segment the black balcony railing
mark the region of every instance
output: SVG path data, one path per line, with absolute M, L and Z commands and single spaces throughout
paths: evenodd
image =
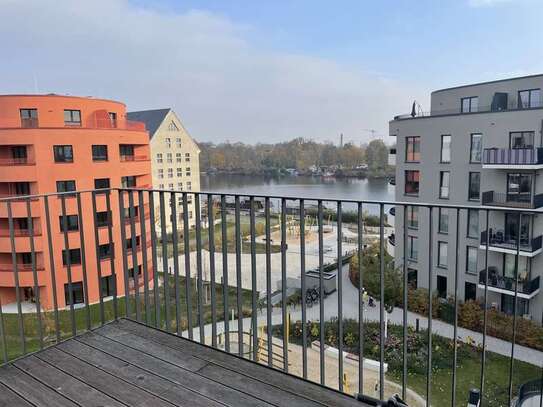
M 379 399 L 388 397 L 392 387 L 385 383 L 385 363 L 394 366 L 401 394 L 407 396 L 411 363 L 422 363 L 424 386 L 418 390 L 426 400 L 433 400 L 435 359 L 442 354 L 435 355 L 433 319 L 436 271 L 433 267 L 418 269 L 418 283 L 426 288 L 427 314 L 408 318 L 409 290 L 411 265 L 406 257 L 396 257 L 397 268 L 386 256 L 385 212 L 390 206 L 407 223 L 407 206 L 418 206 L 420 219 L 428 219 L 430 237 L 438 230 L 431 230 L 440 208 L 447 208 L 458 220 L 475 207 L 423 203 L 259 195 L 122 188 L 72 192 L 76 199 L 66 200 L 67 193 L 0 199 L 0 216 L 7 217 L 12 268 L 0 274 L 3 299 L 15 302 L 16 313 L 8 317 L 0 311 L 0 354 L 6 362 L 122 317 L 233 353 L 287 372 L 296 370 L 291 366 L 297 362 L 303 379 L 318 370 L 320 383 L 345 390 L 346 357 L 356 360 L 357 391 L 362 394 L 369 381 L 378 387 Z M 452 407 L 465 398 L 473 382 L 458 381 L 460 333 L 458 329 L 460 272 L 457 266 L 453 271 L 457 283 L 449 285 L 451 345 L 450 398 Z M 40 245 L 35 244 L 36 233 L 30 228 L 24 251 L 30 250 L 30 268 L 20 266 L 14 219 L 24 216 L 14 202 L 26 204 L 28 223 L 42 215 Z M 405 225 L 391 237 L 400 254 L 419 253 L 419 264 L 436 264 L 435 239 L 429 238 L 427 247 L 417 247 Z M 489 278 L 481 299 L 483 312 L 480 377 L 476 377 L 484 400 L 496 387 L 486 388 L 488 286 L 500 284 Z M 509 405 L 515 395 L 514 380 L 515 340 L 511 342 L 509 385 L 498 405 Z M 418 333 L 423 352 L 413 360 L 410 338 L 416 331 L 412 320 L 423 319 L 426 330 Z M 57 263 L 61 252 L 80 248 L 77 265 L 67 255 L 64 269 Z M 530 210 L 479 207 L 481 213 L 486 213 L 486 226 L 490 212 L 516 212 L 523 215 Z M 517 302 L 519 293 L 534 293 L 539 287 L 539 276 L 514 293 Z M 389 307 L 395 306 L 399 321 L 385 334 Z M 78 233 L 68 236 L 68 215 L 78 214 Z M 388 301 L 389 276 L 400 274 L 393 283 L 400 293 Z M 379 226 L 367 226 L 366 210 L 377 215 Z M 334 384 L 330 382 L 330 350 L 334 351 Z M 31 200 L 38 200 L 42 210 L 33 216 Z M 296 337 L 299 354 L 293 354 L 289 337 Z M 277 367 L 277 349 L 271 345 L 281 343 L 281 365 Z M 366 301 L 365 285 L 372 296 L 386 301 Z M 23 312 L 23 301 L 35 308 L 35 313 Z M 188 201 L 192 200 L 194 218 L 189 218 Z M 42 258 L 48 259 L 43 272 L 38 273 Z M 361 273 L 350 273 L 355 264 L 361 265 Z M 517 326 L 515 312 L 511 329 L 515 336 Z M 459 244 L 453 253 L 448 258 L 459 258 Z M 112 214 L 106 223 L 98 213 Z M 298 320 L 293 326 L 289 322 L 291 313 Z M 56 227 L 59 215 L 62 220 L 62 231 Z M 42 290 L 45 281 L 51 281 L 50 289 Z M 347 252 L 354 263 L 344 261 Z M 373 239 L 370 254 L 367 239 Z M 355 323 L 355 332 L 345 331 Z M 136 246 L 139 235 L 139 250 L 128 250 Z M 248 202 L 247 210 L 242 210 L 243 201 Z M 260 357 L 264 345 L 267 357 Z M 375 273 L 370 283 L 367 273 Z M 136 214 L 126 220 L 125 213 Z M 374 361 L 366 360 L 370 351 Z M 456 221 L 456 236 L 461 232 Z M 291 331 L 291 336 L 276 333 Z M 368 368 L 378 371 L 367 375 Z
M 490 236 L 488 241 L 491 247 L 495 247 L 512 250 L 516 250 L 518 237 L 514 235 L 505 234 L 503 230 L 496 230 L 490 229 Z M 532 253 L 537 251 L 542 248 L 543 237 L 541 235 L 531 239 L 528 235 L 520 235 L 520 250 L 526 252 Z M 483 231 L 481 234 L 481 245 L 486 245 L 487 241 L 487 232 Z
M 482 205 L 495 206 L 517 208 L 535 209 L 543 206 L 543 194 L 531 195 L 533 194 L 501 193 L 493 191 L 487 191 L 482 194 Z
M 502 149 L 500 148 L 489 148 L 483 150 L 483 164 L 488 165 L 517 165 L 521 166 L 526 165 L 538 165 L 543 164 L 543 148 Z
M 540 287 L 540 277 L 538 276 L 531 280 L 524 280 L 519 278 L 517 287 L 515 287 L 515 279 L 510 277 L 504 276 L 499 274 L 496 268 L 489 267 L 488 272 L 488 286 L 505 290 L 510 291 L 512 296 L 517 291 L 522 294 L 530 295 L 536 292 Z M 479 284 L 485 285 L 486 270 L 482 270 L 479 274 Z

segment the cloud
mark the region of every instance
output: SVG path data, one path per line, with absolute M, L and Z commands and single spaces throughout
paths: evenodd
M 491 7 L 507 3 L 511 3 L 515 1 L 516 0 L 468 0 L 469 7 L 470 6 L 475 8 L 486 7 Z
M 349 139 L 366 142 L 369 135 L 361 130 L 371 128 L 388 135 L 388 122 L 394 114 L 408 111 L 412 100 L 421 95 L 391 80 L 323 58 L 264 49 L 251 41 L 255 28 L 200 10 L 177 13 L 172 10 L 143 8 L 122 0 L 95 0 L 91 2 L 76 2 L 69 0 L 39 0 L 20 2 L 16 0 L 0 0 L 0 36 L 7 40 L 3 42 L 3 62 L 0 66 L 0 93 L 34 92 L 34 74 L 41 93 L 52 92 L 112 98 L 125 101 L 130 110 L 174 107 L 196 140 L 262 142 L 304 137 L 325 140 L 336 138 L 341 131 Z

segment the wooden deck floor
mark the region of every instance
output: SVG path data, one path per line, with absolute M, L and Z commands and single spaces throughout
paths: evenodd
M 0 368 L 0 406 L 165 406 L 290 406 L 343 406 L 364 407 L 364 404 L 349 397 L 251 362 L 127 320 L 121 320 L 16 361 Z

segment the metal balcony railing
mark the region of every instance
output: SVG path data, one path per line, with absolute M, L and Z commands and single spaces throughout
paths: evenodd
M 516 292 L 529 295 L 537 291 L 540 287 L 540 277 L 538 276 L 530 280 L 526 280 L 518 279 L 518 284 L 515 288 L 515 279 L 513 278 L 501 275 L 493 268 L 489 268 L 488 275 L 488 286 L 509 291 L 513 294 Z M 485 284 L 486 274 L 486 269 L 479 272 L 479 284 Z
M 496 230 L 490 229 L 490 236 L 488 241 L 490 246 L 512 250 L 516 250 L 519 240 L 520 243 L 520 250 L 526 252 L 534 252 L 542 248 L 543 237 L 541 235 L 531 239 L 530 236 L 520 235 L 520 241 L 517 236 L 505 234 L 502 230 Z M 483 231 L 481 234 L 481 245 L 487 245 L 487 232 Z
M 501 193 L 493 191 L 487 191 L 482 193 L 482 205 L 516 208 L 536 209 L 543 206 L 543 194 L 538 194 L 534 195 L 530 194 L 506 193 Z
M 423 364 L 425 387 L 418 390 L 426 400 L 433 400 L 435 357 L 443 357 L 434 345 L 435 267 L 423 268 L 423 264 L 436 264 L 436 239 L 430 238 L 428 247 L 414 247 L 406 225 L 394 233 L 396 263 L 385 256 L 388 231 L 385 225 L 385 211 L 394 206 L 396 215 L 406 223 L 408 206 L 419 206 L 419 216 L 433 226 L 441 207 L 460 218 L 475 208 L 488 223 L 490 212 L 516 212 L 521 216 L 534 211 L 514 208 L 492 208 L 407 202 L 239 194 L 123 188 L 108 189 L 0 199 L 0 205 L 8 219 L 9 248 L 12 261 L 0 275 L 2 301 L 14 301 L 15 314 L 0 313 L 0 353 L 5 362 L 59 342 L 116 319 L 125 318 L 262 363 L 292 373 L 294 363 L 299 363 L 300 376 L 307 380 L 311 371 L 318 370 L 320 383 L 331 387 L 329 357 L 336 354 L 333 369 L 339 391 L 345 391 L 346 360 L 354 361 L 359 394 L 377 377 L 379 399 L 385 399 L 386 363 L 395 364 L 397 385 L 405 399 L 408 387 L 411 363 Z M 459 329 L 460 283 L 449 286 L 450 303 L 451 359 L 445 362 L 450 366 L 450 405 L 456 406 L 470 390 L 458 379 L 462 366 L 457 363 L 457 349 L 462 339 Z M 14 202 L 39 200 L 40 214 L 30 213 L 36 206 L 26 205 L 28 222 L 40 215 L 43 245 L 36 249 L 32 227 L 27 237 L 32 263 L 22 266 L 18 261 L 20 239 L 15 239 Z M 405 256 L 418 251 L 418 281 L 427 283 L 427 315 L 408 314 L 411 263 Z M 483 281 L 481 342 L 480 354 L 480 389 L 484 400 L 496 387 L 486 389 L 487 315 L 489 307 L 488 288 L 493 282 Z M 424 353 L 413 362 L 410 338 L 416 332 L 413 320 L 422 319 L 426 329 L 416 335 Z M 516 395 L 513 368 L 498 405 L 509 405 Z M 388 297 L 389 277 L 396 266 L 399 277 L 393 284 L 402 291 L 396 296 Z M 300 357 L 293 357 L 289 337 L 275 332 L 296 332 Z M 61 253 L 80 248 L 77 269 L 72 266 L 72 251 L 62 268 Z M 371 296 L 384 301 L 372 301 L 376 309 L 372 311 L 364 287 L 372 284 L 367 274 L 374 272 Z M 68 232 L 68 215 L 78 214 L 78 235 Z M 367 210 L 377 214 L 378 225 L 366 225 Z M 509 360 L 513 367 L 518 344 L 513 340 Z M 533 291 L 540 286 L 538 277 L 522 290 Z M 281 366 L 277 366 L 277 349 L 271 345 L 281 343 Z M 399 321 L 388 330 L 387 319 L 396 314 Z M 351 273 L 351 261 L 362 266 L 362 272 Z M 30 295 L 34 313 L 29 313 L 25 298 Z M 518 314 L 514 314 L 511 329 L 515 336 Z M 448 256 L 459 259 L 459 244 Z M 449 269 L 458 282 L 461 269 Z M 138 250 L 128 250 L 127 238 L 134 248 L 140 236 Z M 243 344 L 248 334 L 251 343 L 249 353 Z M 46 260 L 43 273 L 37 273 L 42 258 Z M 189 200 L 192 200 L 194 218 L 189 218 Z M 109 223 L 97 214 L 109 212 Z M 300 322 L 289 324 L 291 312 Z M 321 324 L 337 330 L 333 336 Z M 242 211 L 242 201 L 248 202 L 248 210 Z M 266 358 L 258 352 L 266 345 Z M 438 232 L 430 225 L 429 237 Z M 138 214 L 125 220 L 125 213 L 134 213 Z M 345 330 L 356 323 L 355 332 Z M 367 378 L 367 369 L 377 370 Z M 101 261 L 106 252 L 110 261 Z M 456 221 L 456 236 L 461 232 Z M 57 227 L 60 215 L 63 227 Z
M 67 127 L 72 128 L 95 129 L 113 129 L 137 131 L 146 131 L 145 123 L 141 122 L 124 119 L 92 118 L 86 120 L 70 122 L 60 122 L 54 125 L 41 122 L 37 118 L 29 119 L 24 119 L 17 117 L 0 117 L 0 128 L 6 129 L 13 128 L 31 129 L 40 128 L 60 128 Z
M 543 148 L 531 148 L 513 149 L 493 148 L 483 149 L 483 165 L 516 165 L 520 166 L 531 165 L 538 165 L 543 164 Z
M 519 389 L 519 394 L 515 402 L 514 407 L 524 407 L 537 406 L 537 403 L 541 404 L 541 401 L 543 401 L 543 378 L 529 381 L 521 385 Z

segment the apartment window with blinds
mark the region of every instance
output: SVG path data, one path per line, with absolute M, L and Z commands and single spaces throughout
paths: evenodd
M 413 229 L 418 229 L 419 223 L 419 207 L 415 206 L 408 206 L 407 209 L 407 227 Z
M 438 267 L 447 268 L 448 264 L 448 246 L 447 242 L 438 241 Z
M 476 239 L 479 238 L 479 211 L 476 209 L 469 209 L 468 211 L 467 230 L 467 237 Z
M 477 112 L 478 110 L 478 98 L 479 97 L 476 96 L 472 97 L 466 97 L 461 99 L 461 113 L 468 113 Z
M 163 154 L 161 153 L 157 153 L 156 156 L 156 162 L 159 164 L 163 163 Z
M 80 110 L 64 110 L 64 121 L 66 126 L 81 126 L 81 114 Z
M 480 173 L 478 172 L 470 172 L 469 175 L 469 184 L 468 199 L 471 200 L 479 200 L 480 198 Z
M 482 134 L 478 133 L 473 133 L 475 134 L 471 134 L 470 155 L 470 162 L 473 163 L 481 163 L 482 151 Z
M 420 171 L 416 170 L 405 170 L 405 195 L 413 195 L 418 196 L 419 192 Z
M 470 274 L 476 274 L 477 272 L 477 263 L 478 249 L 477 247 L 467 246 L 466 257 L 466 272 Z
M 541 98 L 541 89 L 531 89 L 529 90 L 523 90 L 518 92 L 518 109 L 532 108 L 541 107 L 542 103 Z
M 440 174 L 440 188 L 439 197 L 442 199 L 449 199 L 450 189 L 450 172 L 448 171 L 441 171 Z
M 93 161 L 107 161 L 108 159 L 108 154 L 107 145 L 92 145 L 92 157 Z
M 53 147 L 54 157 L 54 161 L 57 163 L 72 163 L 73 161 L 73 149 L 72 145 L 56 145 L 54 146 Z
M 441 138 L 441 157 L 440 159 L 441 163 L 450 163 L 451 161 L 451 136 L 449 135 L 442 135 Z
M 408 236 L 407 243 L 407 256 L 410 261 L 412 261 L 416 262 L 418 259 L 418 241 L 417 237 L 413 236 Z
M 57 188 L 57 192 L 69 192 L 76 191 L 76 184 L 75 180 L 64 180 L 62 181 L 57 181 L 56 184 Z
M 416 136 L 412 137 L 407 137 L 406 140 L 406 162 L 418 162 L 420 159 L 420 138 L 419 136 Z
M 448 208 L 439 208 L 439 219 L 438 232 L 444 234 L 448 234 L 449 228 L 449 213 Z

